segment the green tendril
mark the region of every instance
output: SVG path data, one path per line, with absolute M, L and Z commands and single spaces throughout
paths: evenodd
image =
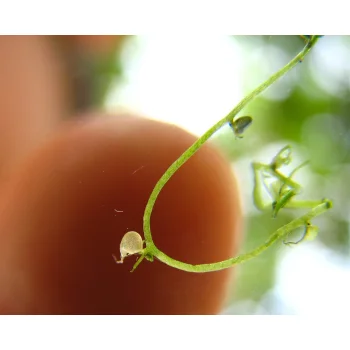
M 214 133 L 226 124 L 230 124 L 237 136 L 240 137 L 245 128 L 251 123 L 251 117 L 245 117 L 240 121 L 235 119 L 238 113 L 250 102 L 305 58 L 317 41 L 319 36 L 304 36 L 306 44 L 302 51 L 298 54 L 287 64 L 249 94 L 229 113 L 206 132 L 176 160 L 170 166 L 156 184 L 150 196 L 144 212 L 143 221 L 143 226 L 146 248 L 140 253 L 141 255 L 134 266 L 132 272 L 140 263 L 144 257 L 151 262 L 154 258 L 174 268 L 190 272 L 201 273 L 222 270 L 244 262 L 259 255 L 279 239 L 283 239 L 294 230 L 307 224 L 315 217 L 322 214 L 332 206 L 332 202 L 328 200 L 316 201 L 299 201 L 299 207 L 292 200 L 296 194 L 300 192 L 301 186 L 286 176 L 279 172 L 278 168 L 288 161 L 289 154 L 287 149 L 287 153 L 281 151 L 278 158 L 268 166 L 257 163 L 253 164 L 255 176 L 261 170 L 265 171 L 276 178 L 288 190 L 287 194 L 283 190 L 275 205 L 275 216 L 281 208 L 306 207 L 314 207 L 301 217 L 294 220 L 275 231 L 265 243 L 251 251 L 233 258 L 218 262 L 207 264 L 192 265 L 173 259 L 157 248 L 152 238 L 150 221 L 153 208 L 158 197 L 164 186 L 180 167 L 186 163 Z M 254 188 L 254 199 L 260 195 L 262 191 Z

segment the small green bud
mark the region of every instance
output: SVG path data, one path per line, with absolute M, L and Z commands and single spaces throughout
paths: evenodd
M 239 118 L 230 122 L 229 123 L 230 128 L 231 127 L 234 132 L 235 136 L 239 138 L 243 138 L 243 136 L 242 135 L 246 128 L 251 124 L 253 120 L 252 117 L 248 116 L 243 116 Z

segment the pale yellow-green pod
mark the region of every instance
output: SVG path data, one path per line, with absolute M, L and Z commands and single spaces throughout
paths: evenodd
M 135 231 L 128 231 L 123 237 L 120 244 L 120 250 L 121 260 L 116 262 L 121 263 L 123 263 L 124 258 L 130 255 L 133 255 L 139 253 L 143 250 L 143 241 L 141 235 Z
M 312 225 L 309 223 L 308 222 L 305 235 L 304 239 L 309 241 L 313 240 L 317 237 L 319 230 L 320 229 L 316 226 Z

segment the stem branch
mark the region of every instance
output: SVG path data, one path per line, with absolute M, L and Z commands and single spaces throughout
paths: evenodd
M 273 233 L 266 242 L 251 251 L 230 259 L 219 262 L 206 264 L 192 265 L 174 259 L 168 256 L 154 246 L 151 248 L 153 256 L 162 262 L 172 267 L 189 272 L 201 273 L 217 271 L 228 268 L 251 259 L 259 255 L 279 239 L 283 238 L 289 233 L 300 227 L 305 225 L 313 218 L 320 215 L 330 208 L 333 204 L 328 200 L 326 200 L 314 208 L 304 215 L 283 226 Z

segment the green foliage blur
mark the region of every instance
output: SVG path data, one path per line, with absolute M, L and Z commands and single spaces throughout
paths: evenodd
M 242 114 L 252 116 L 255 120 L 242 141 L 233 144 L 229 129 L 215 138 L 218 145 L 235 164 L 243 160 L 268 162 L 284 145 L 291 144 L 298 160 L 293 163 L 295 167 L 306 159 L 311 163 L 300 171 L 300 177 L 296 177 L 304 189 L 304 199 L 315 199 L 330 198 L 334 203 L 334 208 L 323 216 L 313 221 L 320 227 L 318 240 L 341 255 L 349 256 L 349 229 L 350 163 L 350 73 L 350 37 L 326 36 L 319 40 L 313 51 L 297 66 L 284 77 L 250 104 Z M 275 71 L 284 65 L 302 49 L 305 41 L 298 36 L 256 36 L 254 37 L 235 37 L 244 48 L 247 58 L 245 77 L 247 78 L 245 90 L 246 94 Z M 276 267 L 283 251 L 289 248 L 279 243 L 274 248 L 269 250 L 260 257 L 238 267 L 238 282 L 227 304 L 233 304 L 241 299 L 258 301 L 274 286 Z M 289 209 L 280 212 L 277 220 L 270 219 L 272 215 L 249 209 L 246 219 L 246 232 L 245 243 L 242 251 L 247 251 L 262 243 L 273 231 L 305 211 L 294 211 Z M 248 59 L 255 53 L 257 57 L 256 61 Z M 247 185 L 252 192 L 252 182 Z M 252 194 L 249 205 L 252 206 Z

